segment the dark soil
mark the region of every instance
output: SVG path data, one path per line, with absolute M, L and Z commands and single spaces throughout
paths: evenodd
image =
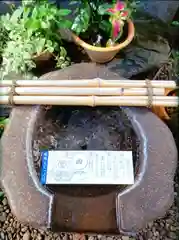
M 64 42 L 63 45 L 65 49 L 66 49 L 68 53 L 68 57 L 70 58 L 71 62 L 71 64 L 79 63 L 84 62 L 90 62 L 90 60 L 88 56 L 85 52 L 84 49 L 72 42 Z M 49 72 L 57 70 L 56 65 L 56 63 L 55 58 L 52 57 L 51 59 L 47 61 L 43 61 L 38 64 L 35 69 L 34 68 L 32 72 L 35 76 L 39 77 Z
M 85 33 L 80 35 L 79 37 L 84 41 L 89 44 L 95 46 L 99 44 L 100 47 L 106 47 L 106 44 L 110 37 L 111 33 L 106 33 L 106 31 L 100 30 L 98 26 L 96 32 L 94 28 L 90 28 L 88 32 Z M 123 33 L 119 40 L 116 43 L 116 44 L 122 42 L 127 38 L 128 32 L 128 26 L 126 23 L 124 26 Z M 99 37 L 101 38 L 100 42 L 98 38 Z M 90 39 L 89 37 L 90 35 Z
M 71 42 L 64 42 L 64 45 L 65 49 L 68 49 L 68 55 L 71 60 L 72 64 L 74 63 L 89 62 L 91 61 L 88 56 L 85 52 L 85 50 L 81 47 L 76 45 L 75 43 Z
M 133 151 L 133 156 L 134 168 L 137 172 L 138 147 L 139 143 L 133 130 L 129 120 L 122 110 L 119 108 L 97 108 L 81 107 L 75 108 L 67 107 L 63 108 L 53 107 L 51 109 L 46 111 L 45 119 L 42 119 L 39 123 L 34 141 L 34 158 L 35 166 L 38 176 L 40 171 L 40 154 L 39 150 L 45 149 L 72 150 L 118 150 Z M 92 190 L 93 196 L 97 194 L 104 194 L 112 190 L 110 186 L 97 188 L 97 187 L 87 187 L 76 187 L 75 190 L 71 188 L 64 187 L 53 188 L 54 191 L 65 191 L 66 194 L 70 194 L 84 196 L 89 195 Z

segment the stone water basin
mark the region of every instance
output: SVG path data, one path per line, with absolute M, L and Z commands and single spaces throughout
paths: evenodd
M 177 151 L 172 134 L 166 125 L 147 108 L 90 108 L 86 107 L 73 109 L 69 107 L 63 108 L 49 108 L 38 106 L 18 106 L 13 109 L 10 123 L 5 132 L 2 139 L 1 182 L 9 201 L 12 210 L 19 221 L 41 228 L 49 228 L 53 231 L 108 233 L 114 234 L 123 233 L 131 235 L 145 226 L 149 222 L 164 215 L 171 205 L 174 197 L 173 182 L 177 159 Z M 90 186 L 86 187 L 80 186 L 41 186 L 39 179 L 39 170 L 40 166 L 39 149 L 47 146 L 52 149 L 65 149 L 132 150 L 133 154 L 135 174 L 135 183 L 131 186 Z M 103 67 L 92 64 L 77 64 L 65 69 L 45 74 L 42 79 L 92 79 L 98 77 L 105 79 L 121 79 L 121 77 L 107 70 Z M 82 141 L 91 128 L 93 123 L 96 138 L 89 138 L 87 142 Z M 63 129 L 64 125 L 75 126 L 68 131 Z M 70 116 L 66 120 L 60 114 L 65 112 Z M 114 119 L 110 129 L 111 119 L 105 119 L 110 116 Z M 83 119 L 83 127 L 76 128 Z M 76 137 L 77 141 L 72 141 L 70 134 Z M 91 115 L 95 117 L 89 119 Z M 86 132 L 81 131 L 85 128 Z

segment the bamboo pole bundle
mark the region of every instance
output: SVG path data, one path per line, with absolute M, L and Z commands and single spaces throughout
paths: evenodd
M 44 96 L 44 95 L 51 96 L 87 96 L 91 95 L 106 96 L 138 96 L 142 95 L 143 96 L 147 96 L 148 94 L 148 89 L 146 88 L 126 88 L 128 89 L 120 88 L 99 88 L 95 87 L 91 88 L 76 88 L 68 87 L 70 88 L 65 87 L 61 88 L 53 87 L 15 87 L 14 90 L 14 95 L 18 95 L 25 96 L 30 95 L 39 96 L 37 95 Z M 152 94 L 156 96 L 159 95 L 165 95 L 165 89 L 163 88 L 153 88 L 152 90 Z M 11 92 L 11 87 L 0 87 L 0 94 L 3 95 L 9 95 Z
M 105 80 L 98 78 L 94 79 L 90 79 L 70 80 L 14 80 L 16 81 L 10 80 L 4 80 L 0 81 L 0 87 L 10 87 L 15 83 L 16 86 L 21 87 L 73 87 L 104 87 L 131 88 L 145 88 L 149 87 L 147 81 L 145 80 Z M 150 82 L 150 87 L 157 88 L 166 88 L 173 89 L 177 87 L 175 81 L 159 81 L 153 80 L 151 81 Z
M 98 106 L 148 106 L 149 104 L 149 97 L 147 96 L 93 96 L 13 96 L 13 103 L 18 105 L 19 104 L 32 105 L 36 104 L 45 105 L 60 105 L 65 106 L 69 105 L 74 106 L 80 105 L 78 106 L 93 106 L 91 107 Z M 153 96 L 152 99 L 152 106 L 156 106 L 177 107 L 178 105 L 178 97 L 168 96 Z M 0 99 L 0 104 L 8 104 L 9 102 L 9 96 L 1 96 Z
M 8 80 L 4 80 L 0 82 L 0 104 L 24 104 L 61 105 L 108 106 L 153 106 L 178 107 L 178 98 L 175 96 L 166 96 L 169 91 L 177 88 L 176 83 L 173 81 L 128 80 L 104 80 L 97 78 L 96 79 L 74 80 L 18 80 L 14 81 Z

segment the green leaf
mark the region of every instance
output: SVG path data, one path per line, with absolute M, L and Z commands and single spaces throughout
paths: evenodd
M 5 120 L 5 117 L 0 117 L 0 123 Z
M 104 14 L 109 15 L 114 15 L 106 10 L 110 9 L 108 8 L 113 8 L 113 4 L 110 4 L 106 3 L 101 5 L 100 5 L 98 9 L 98 13 L 101 15 L 106 15 Z
M 17 22 L 21 16 L 23 12 L 23 8 L 21 7 L 17 9 L 13 12 L 13 13 L 10 19 L 12 22 Z
M 100 22 L 99 27 L 99 28 L 105 32 L 108 32 L 106 33 L 110 34 L 112 26 L 110 22 L 106 20 L 104 20 Z
M 15 37 L 14 31 L 11 31 L 9 34 L 9 38 L 12 39 L 16 38 Z
M 177 26 L 179 26 L 179 21 L 174 21 L 173 20 L 172 25 Z
M 39 20 L 33 19 L 35 20 L 30 19 L 25 23 L 25 27 L 27 30 L 28 37 L 30 38 L 34 32 L 36 32 L 39 28 L 40 30 L 41 25 L 41 21 Z
M 71 28 L 71 29 L 79 35 L 82 32 L 86 32 L 87 28 L 88 29 L 90 18 L 90 8 L 89 6 L 85 6 L 87 7 L 83 9 L 80 9 L 80 13 L 79 14 L 75 19 Z
M 41 24 L 40 25 L 41 21 L 39 20 L 33 20 L 30 25 L 30 28 L 34 30 L 38 30 L 40 28 Z
M 41 27 L 44 29 L 48 29 L 50 26 L 50 24 L 46 22 L 42 21 L 41 22 Z
M 32 16 L 30 17 L 35 18 L 37 17 L 39 12 L 40 12 L 38 8 L 38 6 L 36 7 L 34 7 L 32 12 Z
M 7 118 L 4 120 L 4 124 L 7 125 L 9 122 L 9 118 Z
M 9 120 L 8 118 L 2 117 L 0 119 L 0 128 L 6 128 L 4 127 L 8 124 Z
M 60 56 L 65 57 L 67 56 L 67 52 L 65 48 L 61 46 L 60 49 Z
M 49 51 L 51 53 L 55 52 L 54 51 L 54 47 L 53 46 L 51 47 L 47 47 L 47 51 Z
M 61 16 L 66 16 L 70 14 L 71 12 L 71 10 L 67 9 L 61 9 L 58 11 L 58 15 Z
M 0 192 L 0 200 L 2 201 L 4 197 L 4 194 L 1 190 Z
M 47 45 L 48 46 L 52 46 L 53 44 L 51 40 L 47 40 L 46 46 Z
M 40 28 L 41 26 L 41 21 L 36 19 L 32 19 L 34 20 L 30 19 L 26 22 L 25 27 L 28 29 L 26 30 L 30 30 L 34 31 Z
M 23 19 L 25 20 L 29 17 L 30 11 L 30 9 L 25 7 L 24 6 Z
M 59 21 L 57 24 L 59 28 L 69 28 L 67 29 L 71 28 L 72 24 L 72 22 L 68 20 L 62 20 L 64 21 Z
M 23 53 L 23 58 L 26 59 L 31 59 L 31 57 L 32 57 L 30 53 L 26 52 Z
M 7 15 L 2 15 L 1 17 L 1 21 L 3 24 L 7 23 L 8 20 L 9 22 L 10 18 L 10 14 L 8 13 L 5 14 Z
M 46 39 L 44 38 L 43 40 L 43 38 L 39 40 L 36 44 L 36 50 L 37 54 L 39 54 L 43 52 L 45 45 Z

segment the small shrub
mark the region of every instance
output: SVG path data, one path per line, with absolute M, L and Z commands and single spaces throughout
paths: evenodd
M 69 59 L 66 61 L 67 53 L 63 47 L 63 43 L 59 31 L 60 28 L 68 28 L 71 26 L 71 22 L 65 18 L 71 11 L 67 9 L 58 9 L 56 5 L 47 1 L 49 0 L 45 0 L 41 1 L 37 1 L 34 5 L 34 1 L 23 1 L 21 6 L 16 9 L 11 6 L 12 12 L 1 16 L 0 22 L 2 27 L 7 33 L 7 43 L 3 45 L 1 49 L 3 60 L 2 64 L 3 76 L 7 75 L 10 72 L 25 73 L 30 71 L 37 66 L 34 60 L 35 57 L 48 52 L 55 56 L 58 63 L 58 67 L 67 66 L 67 61 L 69 65 Z M 62 49 L 64 49 L 63 54 L 64 62 L 60 65 L 59 63 L 59 59 L 61 56 Z M 65 51 L 66 55 L 64 55 Z

